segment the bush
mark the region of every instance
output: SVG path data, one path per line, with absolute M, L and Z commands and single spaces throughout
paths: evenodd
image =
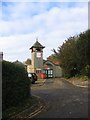
M 88 76 L 80 76 L 80 80 L 85 81 L 89 80 L 88 79 Z
M 6 109 L 11 107 L 12 106 L 16 106 L 20 104 L 24 100 L 30 97 L 30 83 L 26 70 L 25 71 L 24 67 L 21 66 L 10 62 L 4 61 L 2 63 L 2 110 L 6 110 Z
M 71 77 L 70 74 L 66 74 L 66 73 L 62 76 L 65 77 L 67 79 L 69 79 Z
M 81 75 L 84 76 L 88 76 L 86 77 L 90 78 L 90 65 L 86 65 L 81 71 Z

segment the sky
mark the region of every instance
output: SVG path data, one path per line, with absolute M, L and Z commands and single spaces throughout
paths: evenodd
M 29 58 L 31 59 L 31 52 L 29 49 L 36 41 L 37 37 L 40 43 L 45 47 L 43 51 L 43 58 L 45 59 L 52 54 L 53 54 L 52 50 L 53 48 L 57 50 L 59 46 L 61 46 L 65 40 L 66 40 L 71 36 L 77 35 L 87 30 L 88 28 L 88 0 L 63 0 L 63 3 L 62 0 L 36 0 L 38 1 L 32 0 L 5 0 L 0 0 L 0 52 L 3 52 L 3 59 L 12 62 L 18 60 L 22 62 Z

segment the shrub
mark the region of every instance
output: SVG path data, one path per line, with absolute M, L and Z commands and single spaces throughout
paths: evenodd
M 90 78 L 90 65 L 86 65 L 81 71 L 81 75 L 84 76 L 88 76 L 86 77 Z
M 26 70 L 25 71 L 24 67 L 18 65 L 10 62 L 4 61 L 2 63 L 2 110 L 4 110 L 11 107 L 11 106 L 15 106 L 20 104 L 24 100 L 30 97 L 30 83 Z
M 80 80 L 85 81 L 89 80 L 88 79 L 88 76 L 80 76 Z
M 71 78 L 70 77 L 70 74 L 66 74 L 66 73 L 62 76 L 65 77 L 67 79 Z

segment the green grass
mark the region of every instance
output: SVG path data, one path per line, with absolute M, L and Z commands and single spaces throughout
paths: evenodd
M 23 103 L 21 103 L 17 106 L 13 106 L 10 108 L 4 111 L 3 110 L 2 118 L 5 119 L 9 120 L 10 118 L 14 116 L 27 109 L 32 107 L 36 104 L 38 104 L 38 98 L 34 96 L 31 96 L 30 98 L 23 101 Z

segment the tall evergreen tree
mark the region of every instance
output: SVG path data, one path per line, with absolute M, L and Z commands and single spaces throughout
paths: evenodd
M 55 55 L 58 59 L 59 60 L 61 61 L 61 65 L 65 74 L 67 74 L 69 76 L 75 76 L 77 74 L 81 74 L 90 76 L 90 39 L 89 41 L 90 35 L 90 30 L 86 30 L 88 31 L 82 33 L 77 36 L 74 36 L 67 39 L 62 45 L 63 46 L 59 46 L 57 52 L 54 48 L 53 51 Z

